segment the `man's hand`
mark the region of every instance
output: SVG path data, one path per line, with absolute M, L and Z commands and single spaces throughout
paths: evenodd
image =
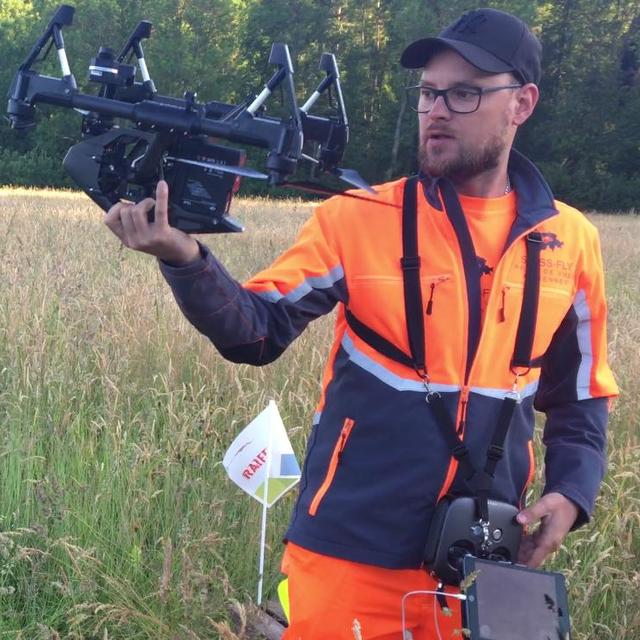
M 200 255 L 199 246 L 193 238 L 168 224 L 168 184 L 161 180 L 157 185 L 155 202 L 152 198 L 147 198 L 137 204 L 119 202 L 111 207 L 104 218 L 105 224 L 122 242 L 126 247 L 153 255 L 175 266 L 184 266 L 197 260 Z M 155 206 L 154 222 L 149 222 L 147 214 Z
M 518 557 L 518 562 L 532 568 L 538 568 L 547 556 L 558 549 L 578 516 L 578 507 L 570 500 L 559 493 L 549 493 L 528 508 L 520 512 L 517 516 L 517 521 L 523 525 L 530 525 L 540 520 L 540 526 L 531 533 L 527 533 L 523 536 Z

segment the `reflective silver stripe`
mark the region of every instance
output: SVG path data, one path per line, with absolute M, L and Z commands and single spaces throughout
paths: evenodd
M 341 345 L 349 355 L 350 360 L 389 386 L 400 391 L 411 391 L 424 392 L 424 386 L 422 382 L 411 379 L 403 378 L 391 372 L 382 365 L 367 356 L 357 349 L 349 335 L 345 333 L 342 340 Z M 472 387 L 470 391 L 477 394 L 498 399 L 502 399 L 512 390 L 484 387 Z M 430 383 L 431 389 L 435 391 L 448 392 L 459 392 L 462 386 L 434 383 Z M 536 394 L 539 381 L 535 380 L 520 391 L 521 399 Z
M 587 301 L 586 292 L 580 289 L 576 294 L 573 305 L 575 311 L 578 318 L 577 335 L 578 345 L 581 357 L 581 361 L 578 369 L 576 383 L 577 400 L 589 399 L 593 397 L 590 392 L 590 383 L 593 361 L 591 327 L 591 313 Z
M 271 302 L 276 303 L 283 298 L 292 303 L 298 302 L 302 298 L 313 290 L 327 289 L 332 287 L 335 283 L 344 277 L 344 271 L 341 265 L 338 265 L 327 274 L 322 276 L 316 276 L 307 278 L 303 283 L 284 296 L 278 290 L 269 291 L 255 292 L 258 296 Z
M 401 377 L 389 371 L 385 367 L 371 359 L 356 348 L 351 338 L 345 333 L 342 340 L 341 345 L 348 354 L 351 361 L 389 386 L 399 391 L 412 391 L 424 393 L 425 389 L 424 384 L 420 381 Z M 458 385 L 448 385 L 444 384 L 430 383 L 430 387 L 433 391 L 448 392 L 456 392 L 462 388 Z
M 485 387 L 470 387 L 470 392 L 487 397 L 499 399 L 504 399 L 507 394 L 511 392 L 511 389 L 504 389 Z M 539 380 L 532 382 L 527 385 L 519 392 L 522 399 L 535 394 L 538 388 Z
M 315 425 L 319 424 L 321 418 L 322 412 L 316 412 L 314 415 L 312 422 L 312 426 L 317 426 Z

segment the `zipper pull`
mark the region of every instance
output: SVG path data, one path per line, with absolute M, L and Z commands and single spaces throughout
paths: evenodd
M 340 443 L 338 448 L 337 457 L 337 463 L 340 463 L 341 458 L 349 435 L 354 423 L 352 419 L 347 418 L 344 423 L 340 436 Z
M 426 315 L 431 315 L 432 313 L 433 305 L 433 301 L 435 286 L 435 282 L 432 282 L 430 286 L 430 296 L 427 304 L 426 311 Z
M 458 435 L 462 435 L 466 424 L 466 417 L 468 401 L 469 392 L 469 388 L 465 386 L 461 392 L 461 409 L 460 418 L 457 430 Z
M 503 288 L 501 294 L 501 305 L 499 309 L 498 316 L 498 322 L 501 323 L 506 321 L 505 304 L 505 298 L 506 292 L 505 288 Z

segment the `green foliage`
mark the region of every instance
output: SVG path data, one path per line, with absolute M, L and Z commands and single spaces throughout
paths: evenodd
M 78 5 L 74 26 L 64 32 L 70 61 L 78 83 L 87 91 L 86 66 L 100 44 L 119 48 L 138 19 L 152 20 L 156 34 L 144 46 L 153 79 L 162 93 L 180 96 L 185 89 L 196 90 L 202 100 L 221 100 L 236 103 L 259 89 L 270 72 L 267 62 L 272 42 L 287 42 L 292 52 L 299 101 L 307 97 L 321 78 L 317 68 L 321 52 L 335 52 L 339 61 L 350 123 L 350 142 L 343 165 L 356 167 L 371 183 L 414 172 L 417 141 L 415 115 L 406 111 L 402 96 L 408 75 L 397 64 L 402 48 L 415 38 L 436 33 L 462 12 L 478 5 L 470 0 L 358 0 L 129 0 L 85 0 Z M 632 208 L 639 199 L 640 141 L 640 74 L 636 73 L 634 85 L 624 87 L 621 63 L 624 46 L 635 42 L 640 49 L 640 9 L 636 0 L 569 0 L 565 2 L 497 0 L 491 6 L 518 14 L 531 25 L 543 41 L 544 55 L 540 103 L 531 121 L 522 129 L 518 141 L 519 149 L 550 171 L 548 177 L 557 196 L 579 207 L 619 210 Z M 0 88 L 8 87 L 16 70 L 59 0 L 5 0 L 0 9 Z M 0 149 L 60 160 L 71 143 L 79 138 L 79 117 L 72 112 L 63 116 L 48 110 L 48 117 L 41 117 L 27 145 L 5 127 L 0 128 Z M 1 182 L 43 185 L 40 161 L 29 161 L 16 173 L 10 172 L 15 162 L 0 170 Z M 264 193 L 264 185 L 244 180 L 243 193 Z M 50 171 L 48 185 L 69 184 L 59 171 Z M 55 54 L 42 68 L 57 75 Z M 269 113 L 278 114 L 277 97 L 268 103 Z M 251 158 L 260 167 L 265 155 L 253 152 Z
M 71 186 L 70 181 L 66 178 L 59 159 L 36 149 L 31 150 L 24 154 L 7 149 L 0 149 L 0 184 L 23 184 L 33 186 L 48 186 L 53 184 Z

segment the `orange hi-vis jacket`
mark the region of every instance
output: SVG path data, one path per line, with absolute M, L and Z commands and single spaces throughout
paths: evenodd
M 313 319 L 337 307 L 334 341 L 324 373 L 322 391 L 309 441 L 299 493 L 286 538 L 318 553 L 390 568 L 420 567 L 429 525 L 437 500 L 447 493 L 465 492 L 464 484 L 456 475 L 457 465 L 426 401 L 424 383 L 412 368 L 386 356 L 356 334 L 346 322 L 345 308 L 376 333 L 409 354 L 402 273 L 402 202 L 405 179 L 378 186 L 374 202 L 336 196 L 318 206 L 293 245 L 268 268 L 240 286 L 204 246 L 200 262 L 181 268 L 160 265 L 184 314 L 229 360 L 262 365 L 276 359 Z M 507 435 L 504 456 L 496 468 L 491 497 L 521 506 L 535 468 L 532 445 L 535 408 L 546 413 L 545 493 L 559 491 L 580 507 L 576 527 L 589 519 L 604 470 L 608 398 L 618 393 L 606 360 L 606 311 L 598 231 L 580 212 L 555 200 L 535 165 L 513 150 L 508 171 L 517 199 L 517 215 L 501 258 L 496 267 L 483 321 L 480 316 L 480 267 L 462 220 L 452 216 L 442 197 L 442 181 L 421 176 L 417 209 L 422 299 L 429 308 L 423 315 L 426 359 L 431 389 L 440 393 L 471 454 L 474 467 L 482 469 L 504 397 L 515 384 L 511 363 L 521 307 L 525 269 L 525 236 L 535 229 L 542 239 L 538 309 L 530 370 L 522 369 L 516 383 L 521 397 Z

